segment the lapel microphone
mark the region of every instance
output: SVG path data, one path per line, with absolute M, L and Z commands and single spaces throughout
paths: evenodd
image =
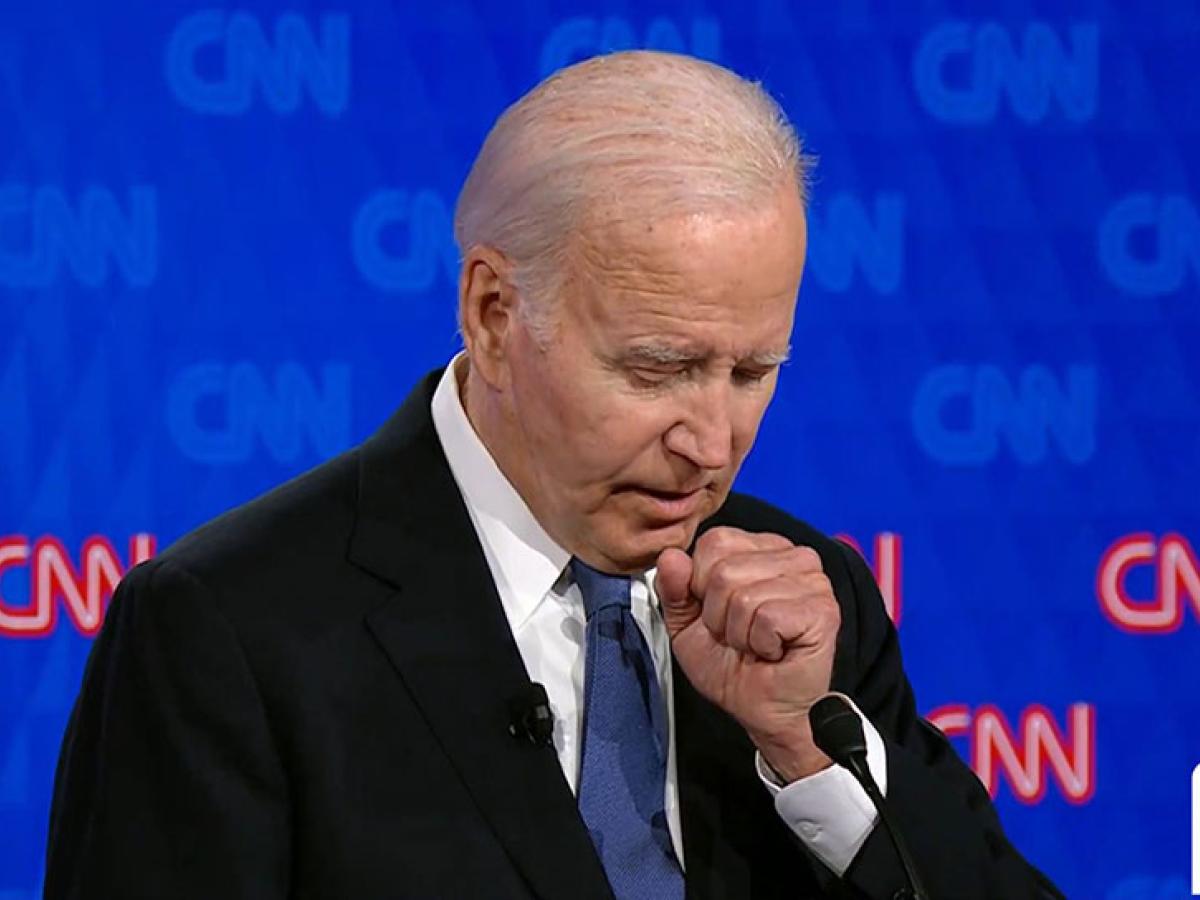
M 508 701 L 509 723 L 509 733 L 514 737 L 538 747 L 551 747 L 554 724 L 554 717 L 549 705 L 547 692 L 542 684 L 535 682 L 530 682 Z
M 830 692 L 817 701 L 809 710 L 809 720 L 815 745 L 836 763 L 849 771 L 862 786 L 874 805 L 889 835 L 906 875 L 909 885 L 908 891 L 896 892 L 896 900 L 906 896 L 910 900 L 931 900 L 916 872 L 916 868 L 899 828 L 890 815 L 886 802 L 871 773 L 867 760 L 867 746 L 860 718 L 843 696 Z

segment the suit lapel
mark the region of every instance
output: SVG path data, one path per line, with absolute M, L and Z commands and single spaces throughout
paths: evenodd
M 470 518 L 443 455 L 430 415 L 430 400 L 441 372 L 432 373 L 414 390 L 400 411 L 362 447 L 356 524 L 350 547 L 350 560 L 397 589 L 391 600 L 368 615 L 366 624 L 402 680 L 501 844 L 537 894 L 544 897 L 611 898 L 606 880 L 553 749 L 534 747 L 509 735 L 507 702 L 529 682 Z

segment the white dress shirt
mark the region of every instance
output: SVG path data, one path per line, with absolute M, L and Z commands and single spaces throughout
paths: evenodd
M 447 368 L 432 399 L 432 417 L 440 441 L 479 538 L 513 636 L 530 678 L 545 686 L 554 718 L 553 741 L 566 781 L 577 794 L 583 719 L 586 617 L 582 597 L 567 568 L 571 555 L 548 535 L 501 471 L 472 427 L 461 404 L 459 388 L 469 360 L 460 352 Z M 777 812 L 798 836 L 835 873 L 842 875 L 876 823 L 876 812 L 861 786 L 842 768 L 834 766 L 783 787 L 774 782 L 760 756 L 755 760 L 765 789 L 773 795 Z M 678 800 L 670 643 L 653 585 L 654 568 L 631 579 L 632 613 L 648 644 L 668 711 L 669 743 L 664 803 L 673 845 L 680 862 L 684 862 Z M 861 713 L 868 744 L 868 764 L 881 790 L 886 794 L 887 765 L 883 740 Z

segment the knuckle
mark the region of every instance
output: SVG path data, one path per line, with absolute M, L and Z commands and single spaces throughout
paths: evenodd
M 709 591 L 721 594 L 728 593 L 735 588 L 734 576 L 731 565 L 727 557 L 714 562 L 709 575 Z
M 797 566 L 803 571 L 823 571 L 823 567 L 821 558 L 819 554 L 814 548 L 807 546 L 796 546 L 793 551 L 794 558 Z
M 830 621 L 837 625 L 841 625 L 841 608 L 836 600 L 830 600 L 826 606 L 826 613 Z
M 755 622 L 771 628 L 780 621 L 782 615 L 779 603 L 772 604 L 764 604 L 756 611 Z
M 796 548 L 796 552 L 801 562 L 809 566 L 816 566 L 817 569 L 821 569 L 821 554 L 816 552 L 812 547 L 805 546 Z
M 698 547 L 702 546 L 706 549 L 712 550 L 717 549 L 724 545 L 729 539 L 729 529 L 725 526 L 718 526 L 707 531 L 700 537 L 697 543 Z
M 741 546 L 745 534 L 739 530 L 728 526 L 719 526 L 711 529 L 703 534 L 697 541 L 697 550 L 718 556 L 726 554 Z
M 840 607 L 835 600 L 830 599 L 823 603 L 822 616 L 828 627 L 831 631 L 835 632 L 840 629 L 842 618 Z
M 783 630 L 786 623 L 786 617 L 778 607 L 767 605 L 758 609 L 755 614 L 752 628 L 761 635 L 772 635 Z
M 796 546 L 792 541 L 785 536 L 775 533 L 765 532 L 757 535 L 759 543 L 764 549 L 777 550 L 775 549 L 785 550 L 793 548 Z
M 828 576 L 823 572 L 818 572 L 808 576 L 811 580 L 814 591 L 826 597 L 831 603 L 833 596 L 833 588 L 832 583 Z
M 755 598 L 750 590 L 744 587 L 733 589 L 729 596 L 729 603 L 731 610 L 736 610 L 740 612 L 751 611 L 756 604 Z

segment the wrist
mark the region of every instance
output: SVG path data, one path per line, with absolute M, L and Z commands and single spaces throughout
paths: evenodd
M 781 787 L 829 768 L 833 765 L 833 761 L 813 744 L 810 734 L 786 738 L 767 738 L 750 734 L 768 772 Z

